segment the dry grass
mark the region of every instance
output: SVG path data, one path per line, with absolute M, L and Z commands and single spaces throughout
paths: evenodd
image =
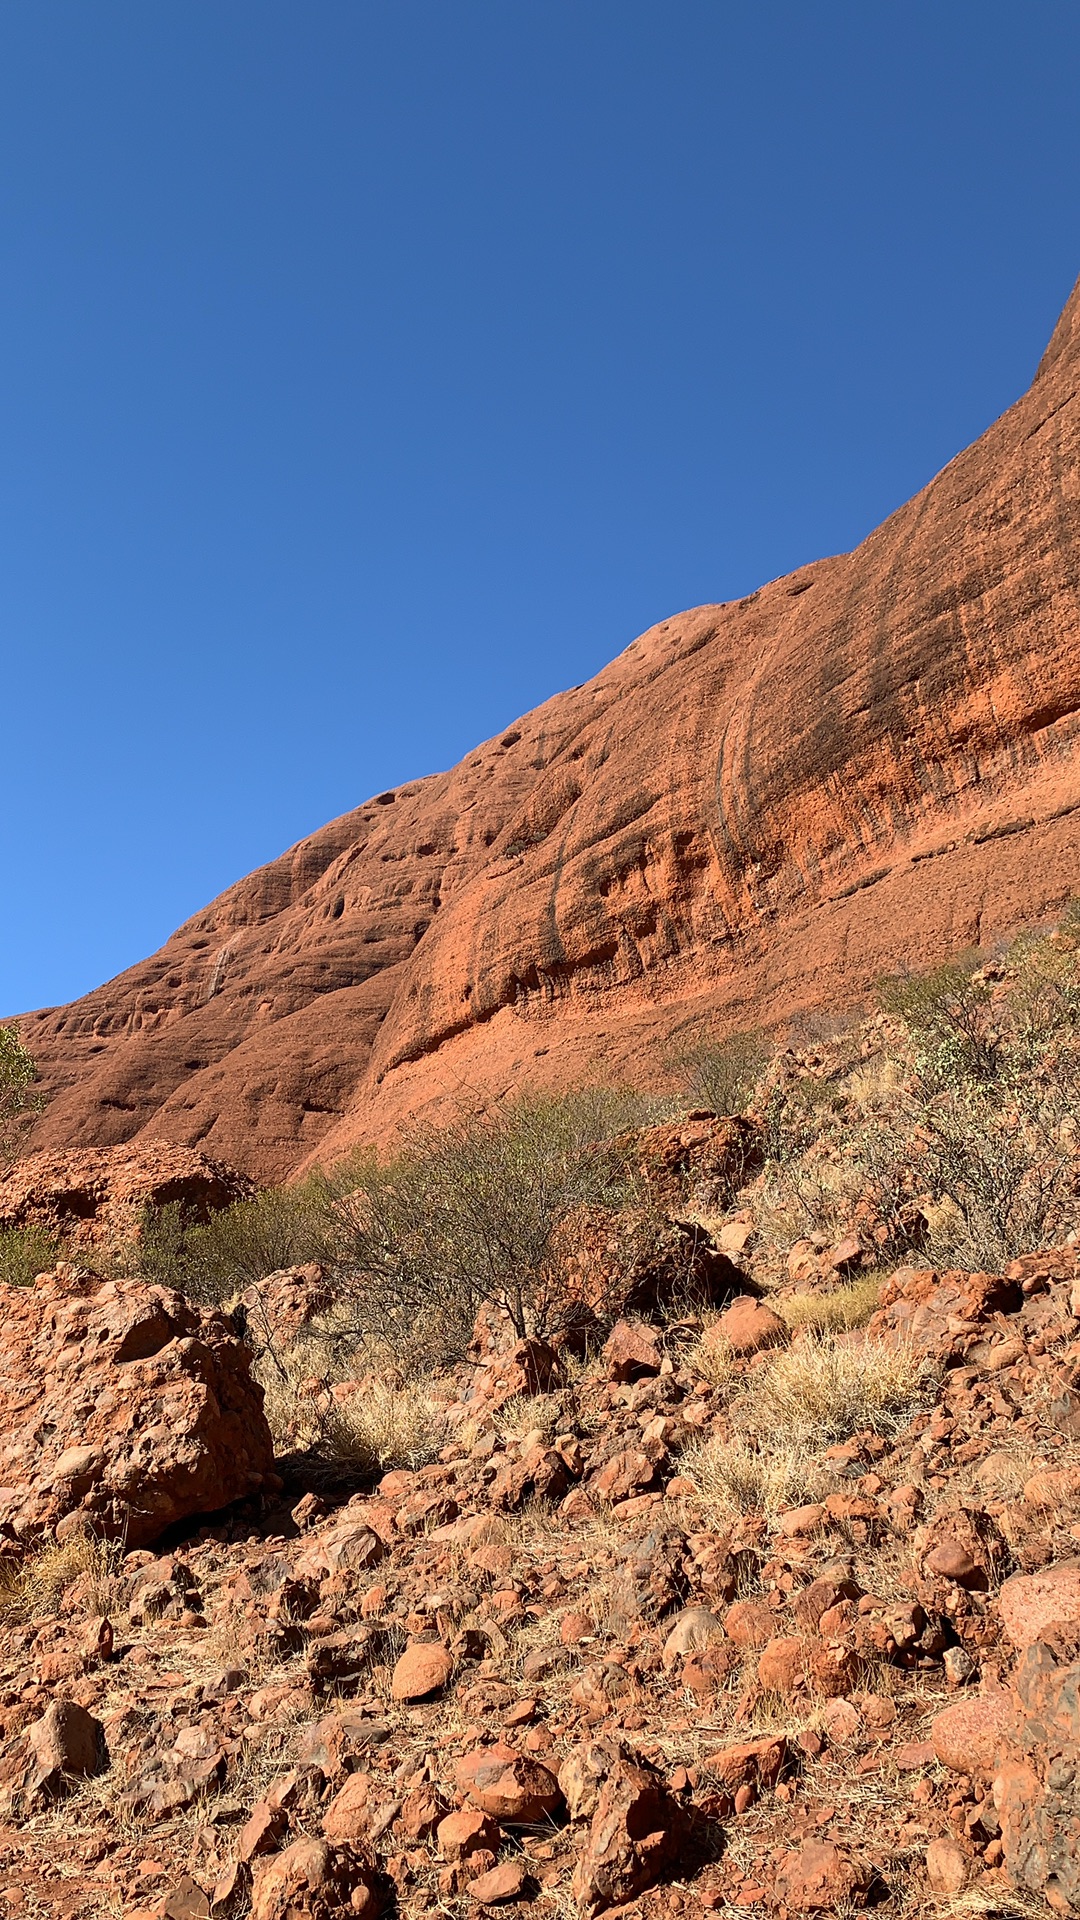
M 518 1441 L 535 1432 L 541 1434 L 544 1439 L 550 1439 L 559 1432 L 564 1415 L 564 1396 L 560 1393 L 519 1394 L 507 1401 L 497 1414 L 496 1423 L 504 1437 Z
M 850 1331 L 864 1326 L 877 1308 L 882 1284 L 881 1275 L 867 1274 L 828 1293 L 809 1292 L 774 1298 L 770 1303 L 781 1315 L 792 1332 L 808 1327 L 819 1333 Z
M 891 1054 L 881 1051 L 853 1069 L 843 1083 L 843 1091 L 857 1111 L 865 1117 L 894 1107 L 903 1090 L 904 1078 L 902 1064 Z
M 728 1438 L 715 1435 L 686 1449 L 680 1469 L 697 1487 L 698 1503 L 708 1524 L 718 1528 L 739 1514 L 755 1513 L 773 1519 L 787 1509 L 822 1498 L 835 1487 L 835 1479 L 819 1456 L 826 1445 L 868 1429 L 881 1433 L 897 1433 L 921 1401 L 930 1395 L 935 1377 L 923 1357 L 910 1348 L 873 1340 L 848 1341 L 829 1331 L 802 1338 L 748 1377 L 745 1391 L 730 1410 L 741 1431 Z
M 1055 1910 L 1036 1896 L 1020 1889 L 997 1885 L 987 1888 L 971 1887 L 952 1897 L 938 1897 L 934 1902 L 933 1912 L 945 1920 L 973 1920 L 979 1916 L 996 1916 L 1000 1920 L 1051 1920 Z
M 781 1438 L 755 1442 L 741 1437 L 726 1441 L 715 1436 L 690 1448 L 682 1458 L 681 1471 L 697 1488 L 699 1506 L 710 1527 L 717 1529 L 737 1515 L 752 1513 L 774 1518 L 785 1510 L 820 1497 L 835 1484 L 807 1445 Z
M 397 1385 L 373 1376 L 365 1380 L 360 1390 L 346 1399 L 334 1401 L 323 1420 L 323 1445 L 335 1460 L 346 1462 L 374 1475 L 396 1468 L 415 1469 L 435 1459 L 445 1439 L 445 1423 L 440 1410 L 418 1382 Z
M 334 1387 L 350 1380 L 350 1353 L 337 1328 L 315 1324 L 286 1349 L 261 1354 L 254 1370 L 264 1390 L 264 1409 L 278 1451 L 308 1450 L 372 1476 L 396 1468 L 414 1469 L 435 1459 L 446 1438 L 446 1418 L 427 1382 L 368 1371 L 349 1395 L 334 1394 Z
M 936 1373 L 926 1358 L 909 1345 L 870 1339 L 846 1341 L 831 1333 L 802 1339 L 774 1357 L 755 1386 L 749 1417 L 755 1431 L 822 1444 L 837 1442 L 866 1429 L 885 1435 L 898 1433 L 936 1385 Z
M 712 1316 L 701 1335 L 688 1349 L 685 1355 L 685 1365 L 698 1377 L 714 1387 L 724 1386 L 736 1377 L 735 1366 L 735 1357 L 729 1344 L 724 1339 L 710 1339 L 710 1327 L 719 1316 Z
M 65 1542 L 48 1542 L 22 1561 L 8 1563 L 0 1569 L 0 1621 L 11 1626 L 55 1616 L 68 1589 L 77 1581 L 85 1582 L 81 1610 L 87 1617 L 105 1616 L 112 1606 L 121 1551 L 120 1546 L 81 1535 Z

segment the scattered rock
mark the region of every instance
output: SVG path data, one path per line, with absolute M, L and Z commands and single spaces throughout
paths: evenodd
M 251 1920 L 328 1920 L 337 1915 L 357 1916 L 357 1920 L 374 1920 L 381 1906 L 375 1870 L 354 1849 L 336 1848 L 318 1840 L 300 1839 L 255 1869 L 251 1905 Z
M 867 1862 L 855 1859 L 848 1851 L 831 1842 L 808 1842 L 784 1856 L 777 1873 L 776 1890 L 779 1897 L 793 1912 L 830 1912 L 862 1899 L 868 1891 L 873 1875 Z
M 395 1665 L 392 1678 L 392 1698 L 402 1702 L 423 1700 L 442 1690 L 452 1677 L 454 1663 L 450 1652 L 439 1643 L 418 1642 L 406 1648 Z
M 713 1323 L 708 1336 L 710 1344 L 722 1345 L 738 1356 L 748 1356 L 760 1351 L 786 1344 L 790 1337 L 786 1323 L 772 1310 L 756 1299 L 747 1296 L 737 1300 Z
M 1080 1565 L 1059 1565 L 1030 1575 L 1015 1575 L 1004 1583 L 998 1597 L 998 1609 L 1007 1635 L 1013 1646 L 1022 1651 L 1044 1636 L 1045 1632 L 1056 1623 L 1080 1625 Z
M 475 1805 L 505 1825 L 532 1825 L 540 1823 L 560 1806 L 561 1794 L 557 1778 L 536 1760 L 502 1747 L 482 1750 L 466 1757 L 456 1770 L 457 1783 Z
M 604 1347 L 610 1379 L 620 1382 L 631 1381 L 646 1375 L 659 1375 L 662 1357 L 656 1331 L 642 1323 L 622 1319 L 617 1321 Z
M 575 1869 L 573 1884 L 576 1898 L 590 1910 L 627 1902 L 651 1886 L 677 1863 L 686 1837 L 686 1818 L 682 1808 L 655 1773 L 620 1759 L 603 1780 L 586 1845 Z
M 107 1763 L 103 1725 L 92 1714 L 72 1700 L 54 1701 L 40 1720 L 29 1728 L 27 1737 L 42 1780 L 57 1775 L 79 1777 L 95 1774 Z
M 702 1649 L 724 1637 L 724 1625 L 709 1608 L 693 1607 L 684 1610 L 672 1626 L 664 1643 L 662 1659 L 664 1666 L 669 1669 L 688 1654 Z
M 986 1776 L 993 1772 L 996 1756 L 1011 1727 L 1014 1715 L 1009 1697 L 1003 1693 L 991 1693 L 978 1697 L 959 1700 L 934 1717 L 931 1728 L 931 1740 L 936 1756 L 942 1765 L 958 1773 Z
M 925 1868 L 928 1885 L 933 1892 L 948 1895 L 958 1895 L 967 1884 L 970 1873 L 970 1860 L 958 1842 L 948 1837 L 940 1837 L 929 1844 L 925 1856 Z
M 500 1905 L 521 1900 L 525 1895 L 528 1884 L 528 1871 L 525 1863 L 520 1857 L 502 1862 L 467 1882 L 466 1891 L 471 1900 L 482 1905 Z

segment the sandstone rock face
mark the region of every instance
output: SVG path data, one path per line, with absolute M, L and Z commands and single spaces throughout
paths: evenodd
M 278 1177 L 316 1153 L 330 1160 L 359 1139 L 386 1137 L 404 1117 L 436 1110 L 448 1089 L 634 1075 L 706 1015 L 722 1028 L 780 1020 L 806 1004 L 849 1005 L 874 978 L 1052 912 L 1075 889 L 1075 810 L 1080 802 L 1080 653 L 1077 603 L 1080 289 L 1073 293 L 1028 393 L 852 553 L 825 559 L 734 603 L 699 608 L 656 625 L 591 682 L 552 699 L 448 771 L 375 797 L 235 886 L 182 927 L 158 954 L 71 1006 L 26 1017 L 22 1035 L 42 1064 L 50 1103 L 35 1138 L 41 1147 L 118 1143 L 146 1135 L 199 1144 L 259 1177 Z
M 137 1227 L 142 1208 L 180 1203 L 189 1217 L 202 1221 L 253 1192 L 252 1184 L 227 1166 L 211 1160 L 193 1148 L 147 1139 L 117 1147 L 34 1153 L 16 1163 L 0 1181 L 0 1228 L 41 1227 L 63 1233 L 69 1246 L 87 1246 L 124 1236 Z
M 28 1541 L 58 1526 L 62 1532 L 85 1523 L 96 1533 L 140 1547 L 156 1539 L 167 1526 L 195 1514 L 212 1512 L 257 1489 L 273 1466 L 273 1446 L 262 1408 L 262 1391 L 250 1378 L 248 1353 L 221 1314 L 199 1310 L 170 1290 L 135 1282 L 108 1281 L 63 1264 L 30 1288 L 0 1287 L 0 1522 Z

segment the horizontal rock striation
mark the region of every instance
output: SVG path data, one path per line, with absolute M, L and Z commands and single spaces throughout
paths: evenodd
M 673 1035 L 705 1016 L 732 1027 L 855 1002 L 880 972 L 940 955 L 1051 913 L 1076 889 L 1080 754 L 1080 287 L 1071 297 L 1029 392 L 854 552 L 820 561 L 735 603 L 696 609 L 653 627 L 590 683 L 554 698 L 446 772 L 376 797 L 226 892 L 149 959 L 71 1006 L 28 1015 L 21 1030 L 42 1065 L 50 1104 L 34 1138 L 39 1147 L 117 1144 L 147 1133 L 208 1151 L 265 1180 L 393 1129 L 461 1094 L 603 1073 L 616 1079 L 660 1060 Z

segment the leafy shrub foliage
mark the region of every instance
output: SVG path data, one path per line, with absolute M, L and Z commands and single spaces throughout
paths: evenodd
M 41 1226 L 19 1229 L 0 1229 L 0 1283 L 11 1286 L 29 1286 L 38 1274 L 50 1271 L 61 1254 L 60 1241 Z
M 147 1279 L 177 1288 L 204 1304 L 221 1304 L 273 1272 L 314 1261 L 327 1264 L 332 1257 L 337 1228 L 325 1181 L 316 1178 L 294 1188 L 271 1188 L 249 1201 L 236 1202 L 203 1224 L 191 1220 L 180 1203 L 146 1210 L 137 1243 L 124 1254 L 122 1264 Z
M 369 1155 L 337 1171 L 332 1181 L 341 1235 L 334 1267 L 364 1332 L 389 1336 L 397 1353 L 408 1354 L 420 1339 L 429 1351 L 463 1352 L 481 1303 L 491 1303 L 520 1335 L 553 1332 L 565 1302 L 560 1233 L 574 1214 L 587 1207 L 622 1208 L 634 1195 L 634 1181 L 615 1142 L 636 1103 L 601 1089 L 585 1089 L 561 1096 L 527 1097 L 486 1117 L 465 1116 L 447 1128 L 416 1129 L 393 1162 L 383 1165 Z
M 836 1239 L 853 1229 L 889 1263 L 918 1252 L 940 1263 L 994 1269 L 1020 1254 L 1057 1241 L 1080 1222 L 1080 1142 L 1075 1121 L 1080 1080 L 1080 918 L 1074 909 L 1051 935 L 1025 936 L 994 961 L 970 955 L 925 975 L 887 981 L 880 990 L 881 1015 L 853 1031 L 847 1057 L 840 1047 L 825 1078 L 775 1076 L 766 1096 L 770 1165 L 758 1202 L 759 1226 L 781 1243 L 815 1233 Z
M 564 1307 L 567 1227 L 584 1208 L 625 1209 L 637 1196 L 638 1182 L 618 1141 L 648 1112 L 648 1104 L 633 1094 L 588 1087 L 559 1096 L 526 1097 L 490 1115 L 463 1114 L 446 1128 L 416 1127 L 390 1162 L 363 1152 L 297 1187 L 273 1189 L 224 1210 L 206 1225 L 193 1224 L 176 1205 L 146 1215 L 137 1243 L 124 1255 L 128 1268 L 208 1303 L 223 1303 L 273 1271 L 314 1261 L 328 1271 L 339 1306 L 336 1343 L 392 1352 L 398 1365 L 413 1369 L 464 1353 L 481 1303 L 490 1303 L 518 1334 L 553 1332 Z M 625 1258 L 640 1258 L 644 1230 L 638 1209 Z
M 990 984 L 979 968 L 979 955 L 970 954 L 924 974 L 889 979 L 879 985 L 879 1001 L 884 1011 L 902 1023 L 910 1040 L 919 1077 L 929 1091 L 965 1081 L 988 1083 L 995 1078 L 1001 1060 L 1002 1038 L 992 1018 Z
M 41 1096 L 35 1091 L 36 1068 L 32 1056 L 22 1043 L 14 1027 L 0 1025 L 0 1167 L 14 1158 L 28 1128 L 42 1107 Z

